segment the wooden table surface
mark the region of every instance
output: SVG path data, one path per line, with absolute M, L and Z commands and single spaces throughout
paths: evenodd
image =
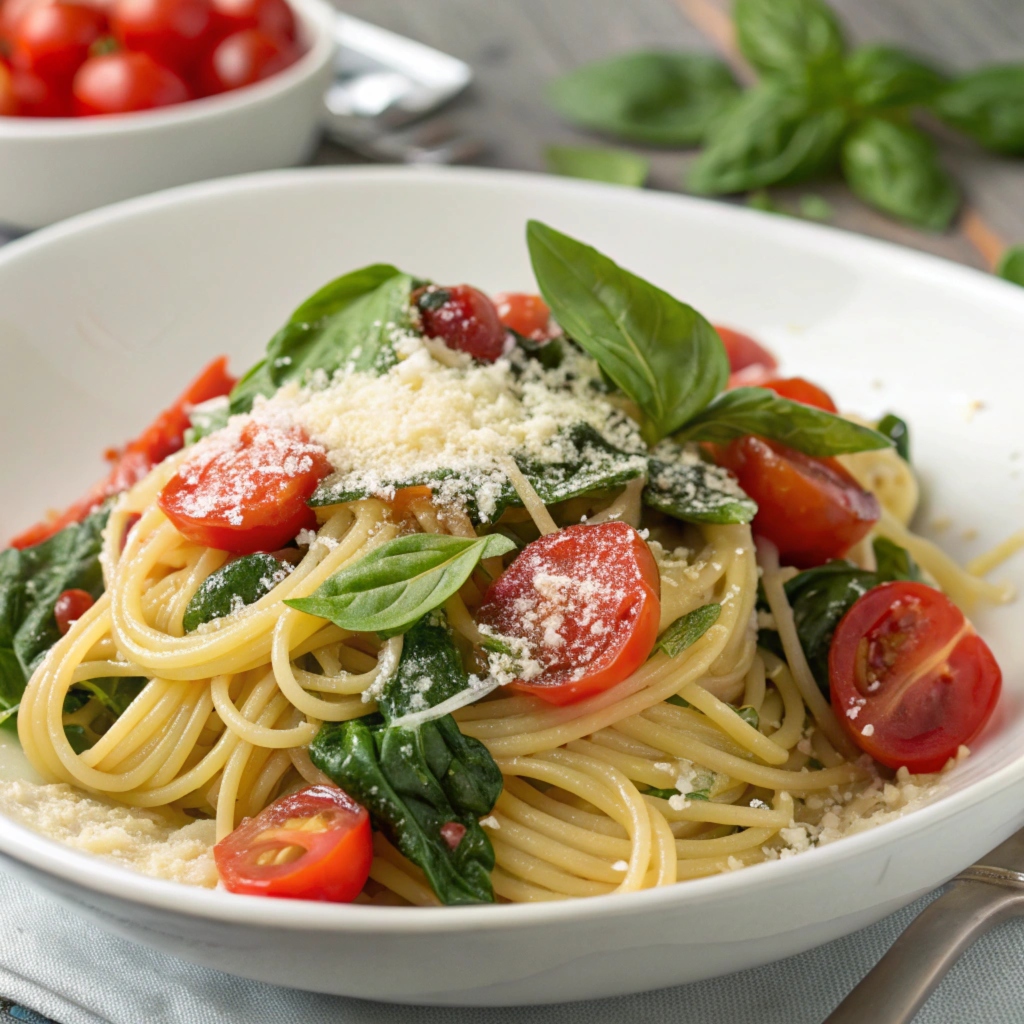
M 719 52 L 742 77 L 750 75 L 735 47 L 728 15 L 732 0 L 334 0 L 345 11 L 447 51 L 470 63 L 476 75 L 472 87 L 445 111 L 446 120 L 485 140 L 488 147 L 477 162 L 487 166 L 543 170 L 543 148 L 550 143 L 602 145 L 606 143 L 564 124 L 543 102 L 544 85 L 560 73 L 595 59 L 637 48 Z M 942 157 L 967 194 L 963 213 L 954 228 L 942 235 L 924 233 L 891 221 L 855 200 L 840 182 L 812 183 L 793 191 L 773 190 L 784 202 L 799 193 L 811 192 L 825 197 L 835 210 L 832 223 L 929 251 L 980 267 L 992 267 L 1004 245 L 1024 241 L 1024 159 L 997 158 L 952 135 L 941 142 Z M 1024 61 L 1024 0 L 829 0 L 841 16 L 853 43 L 884 42 L 903 46 L 951 70 L 966 70 L 991 61 Z M 652 160 L 651 187 L 678 191 L 692 152 L 637 149 Z M 325 144 L 316 157 L 317 164 L 355 162 L 344 150 Z

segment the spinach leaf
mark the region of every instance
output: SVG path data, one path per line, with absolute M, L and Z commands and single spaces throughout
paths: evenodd
M 99 556 L 109 509 L 104 507 L 89 515 L 82 523 L 70 525 L 40 544 L 21 550 L 11 548 L 0 553 L 0 710 L 18 704 L 30 675 L 60 636 L 53 612 L 57 598 L 65 589 L 83 589 L 98 599 L 104 588 Z
M 767 81 L 750 90 L 726 112 L 709 135 L 705 149 L 691 167 L 687 179 L 688 188 L 699 194 L 718 195 L 764 188 L 771 185 L 802 181 L 837 166 L 841 140 L 848 124 L 848 115 L 840 105 L 819 105 L 808 90 L 797 90 L 782 82 Z
M 721 611 L 721 604 L 710 603 L 685 614 L 673 622 L 659 637 L 655 647 L 663 651 L 672 659 L 684 650 L 696 643 L 719 618 Z
M 828 68 L 838 66 L 844 55 L 845 45 L 839 23 L 827 5 L 819 0 L 735 0 L 734 18 L 738 42 L 743 55 L 754 68 L 763 74 L 791 77 L 799 74 L 806 68 Z
M 547 89 L 548 102 L 564 117 L 579 126 L 634 142 L 661 145 L 687 145 L 699 142 L 722 110 L 738 95 L 739 89 L 728 67 L 718 59 L 703 55 L 656 52 L 639 52 L 590 63 L 557 79 Z
M 413 534 L 395 538 L 372 551 L 356 563 L 337 572 L 323 583 L 309 597 L 285 600 L 286 604 L 300 611 L 328 619 L 341 628 L 358 632 L 401 633 L 423 616 L 440 606 L 461 587 L 481 559 L 504 554 L 515 549 L 515 544 L 504 536 L 494 535 L 472 539 L 430 534 Z
M 545 149 L 545 160 L 548 172 L 564 176 L 636 187 L 643 186 L 649 173 L 650 161 L 628 151 L 603 148 L 557 146 L 551 145 Z
M 817 408 L 783 398 L 764 388 L 740 387 L 719 395 L 704 411 L 692 419 L 676 436 L 677 441 L 704 441 L 724 443 L 746 435 L 756 435 L 768 438 L 812 456 L 821 457 L 889 447 L 890 441 L 878 432 Z
M 847 61 L 846 69 L 852 103 L 865 110 L 884 110 L 928 103 L 934 99 L 946 85 L 946 78 L 931 66 L 900 50 L 884 46 L 868 46 L 856 50 Z
M 943 120 L 954 128 L 970 136 L 987 148 L 1006 154 L 1024 154 L 1024 64 L 990 66 L 958 78 L 936 98 L 933 108 Z
M 644 415 L 643 436 L 651 444 L 678 428 L 699 411 L 726 385 L 729 364 L 718 334 L 699 313 L 662 290 L 622 268 L 596 250 L 536 221 L 528 222 L 527 237 L 534 272 L 543 296 L 567 334 L 595 359 L 613 382 L 639 405 Z
M 959 209 L 961 198 L 956 184 L 939 162 L 932 139 L 910 126 L 879 118 L 867 118 L 855 127 L 844 141 L 842 151 L 843 173 L 852 190 L 865 202 L 886 213 L 916 226 L 936 231 L 947 228 Z
M 893 413 L 887 413 L 878 423 L 876 429 L 890 440 L 903 460 L 910 463 L 910 438 L 909 427 L 905 421 Z
M 304 380 L 315 371 L 322 371 L 328 378 L 343 365 L 355 370 L 383 372 L 396 362 L 391 340 L 393 331 L 410 326 L 409 302 L 413 283 L 411 278 L 390 265 L 374 264 L 335 279 L 304 302 L 268 344 L 266 358 L 252 368 L 237 384 L 231 395 L 231 413 L 248 412 L 258 394 L 270 396 L 284 383 L 291 380 Z
M 192 633 L 202 624 L 228 615 L 242 607 L 255 603 L 285 578 L 289 570 L 270 554 L 257 553 L 234 560 L 213 573 L 205 579 L 187 605 L 183 618 L 184 633 Z
M 492 847 L 477 819 L 490 812 L 502 788 L 501 774 L 483 743 L 463 735 L 450 715 L 425 722 L 414 730 L 389 725 L 392 718 L 417 709 L 421 703 L 433 706 L 465 688 L 469 683 L 448 627 L 423 619 L 406 633 L 400 665 L 379 699 L 380 714 L 343 723 L 323 725 L 309 750 L 314 764 L 367 808 L 374 824 L 408 858 L 422 868 L 439 899 L 447 905 L 494 901 L 489 875 L 495 863 Z M 462 825 L 466 831 L 453 849 L 441 834 L 442 827 L 452 821 Z
M 645 504 L 679 520 L 698 523 L 732 524 L 750 522 L 756 513 L 757 505 L 744 494 L 730 474 L 721 468 L 695 457 L 691 460 L 678 457 L 666 461 L 657 457 L 665 449 L 660 445 L 651 458 L 648 483 L 643 492 L 642 499 Z
M 996 269 L 998 276 L 1017 285 L 1024 286 L 1024 246 L 1011 246 L 1004 252 Z

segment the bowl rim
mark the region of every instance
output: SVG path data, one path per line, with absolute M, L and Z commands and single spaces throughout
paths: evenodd
M 301 34 L 306 35 L 307 48 L 292 65 L 262 81 L 219 95 L 198 98 L 164 108 L 93 117 L 36 118 L 0 116 L 0 142 L 37 140 L 51 142 L 67 139 L 97 139 L 128 134 L 144 134 L 198 122 L 227 118 L 244 109 L 258 106 L 299 87 L 319 74 L 334 58 L 337 45 L 333 35 L 334 10 L 325 0 L 287 0 L 298 16 Z
M 796 856 L 754 865 L 664 888 L 543 903 L 447 907 L 396 907 L 275 900 L 199 888 L 146 876 L 51 840 L 0 814 L 0 854 L 88 891 L 157 910 L 216 922 L 280 929 L 389 935 L 527 928 L 691 906 L 739 896 L 749 887 L 787 884 L 807 873 L 837 872 L 845 862 L 938 824 L 1024 781 L 1024 751 L 1010 763 L 902 817 Z M 641 208 L 669 209 L 684 204 L 697 218 L 743 223 L 745 230 L 770 238 L 791 238 L 807 250 L 834 253 L 837 244 L 857 259 L 868 259 L 939 286 L 946 283 L 977 294 L 979 302 L 995 303 L 1024 320 L 1024 291 L 982 271 L 898 245 L 835 228 L 678 194 L 641 191 L 526 172 L 470 168 L 410 168 L 354 166 L 277 170 L 195 183 L 128 200 L 70 218 L 0 248 L 0 268 L 65 239 L 165 208 L 211 200 L 232 193 L 298 190 L 326 183 L 399 187 L 406 181 L 450 186 L 453 181 L 492 188 L 498 195 L 506 185 L 519 185 L 563 194 L 581 192 Z M 1021 821 L 1006 821 L 1007 836 Z

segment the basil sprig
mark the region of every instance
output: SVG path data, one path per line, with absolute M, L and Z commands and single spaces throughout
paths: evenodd
M 642 186 L 646 180 L 650 169 L 649 160 L 624 150 L 617 149 L 586 147 L 550 146 L 544 151 L 547 170 L 558 175 L 636 187 Z
M 935 112 L 950 126 L 970 136 L 985 147 L 997 152 L 1015 155 L 1024 155 L 1024 64 L 988 67 L 960 77 L 938 96 L 934 104 Z
M 735 0 L 734 18 L 738 44 L 745 58 L 761 75 L 790 77 L 804 68 L 831 68 L 842 62 L 845 50 L 845 43 L 840 26 L 831 10 L 818 0 Z

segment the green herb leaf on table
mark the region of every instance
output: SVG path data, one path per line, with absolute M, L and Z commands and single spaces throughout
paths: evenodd
M 1024 64 L 989 66 L 958 78 L 935 99 L 933 109 L 947 124 L 971 137 L 984 146 L 997 152 L 1013 155 L 1024 154 Z
M 789 77 L 799 75 L 806 68 L 832 68 L 842 61 L 846 49 L 842 31 L 834 14 L 822 0 L 735 0 L 734 19 L 740 49 L 747 61 L 762 74 Z
M 658 458 L 659 454 L 664 453 L 669 442 L 662 442 L 650 460 L 648 483 L 642 494 L 642 500 L 646 505 L 681 521 L 697 523 L 732 524 L 749 523 L 757 513 L 757 504 L 743 493 L 728 471 L 696 458 L 685 458 L 677 447 L 673 445 L 675 457 L 670 460 Z
M 537 221 L 528 222 L 527 239 L 535 276 L 545 299 L 566 333 L 597 361 L 613 382 L 639 405 L 644 415 L 643 436 L 653 444 L 694 416 L 724 387 L 728 377 L 728 361 L 717 333 L 698 312 L 652 284 L 622 268 L 596 250 Z
M 719 618 L 721 611 L 721 604 L 710 603 L 685 614 L 673 622 L 659 637 L 655 647 L 663 651 L 672 659 L 684 650 L 696 643 Z
M 915 57 L 895 48 L 877 45 L 860 48 L 852 53 L 846 64 L 851 101 L 862 110 L 883 110 L 930 103 L 946 86 L 947 78 L 934 68 Z
M 800 216 L 806 219 L 823 222 L 831 221 L 835 212 L 833 206 L 822 196 L 812 193 L 808 193 L 800 196 L 798 204 L 798 211 Z
M 183 628 L 186 634 L 195 631 L 200 625 L 229 615 L 240 608 L 254 603 L 268 593 L 287 576 L 289 570 L 270 554 L 257 553 L 234 560 L 213 573 L 202 583 L 187 605 L 183 617 Z
M 700 141 L 719 114 L 739 93 L 739 88 L 727 66 L 721 60 L 705 55 L 650 52 L 637 52 L 591 63 L 558 78 L 547 89 L 548 102 L 564 117 L 576 125 L 632 142 L 657 145 L 690 145 Z
M 286 600 L 286 604 L 298 610 L 330 620 L 341 628 L 358 632 L 401 633 L 423 616 L 440 606 L 461 587 L 481 559 L 502 555 L 516 548 L 506 536 L 494 535 L 472 539 L 430 534 L 414 534 L 396 538 L 375 549 L 354 564 L 337 572 L 323 583 L 309 597 Z
M 1019 245 L 1008 248 L 1003 254 L 996 269 L 997 275 L 1008 281 L 1024 287 L 1024 246 Z
M 678 441 L 701 441 L 724 443 L 748 435 L 756 435 L 770 439 L 815 457 L 823 457 L 888 447 L 892 442 L 878 432 L 817 408 L 788 400 L 767 389 L 744 387 L 722 393 L 702 412 L 691 420 L 674 438 Z
M 868 118 L 857 125 L 844 141 L 842 155 L 843 172 L 848 184 L 859 198 L 885 213 L 917 226 L 935 231 L 946 229 L 957 213 L 961 200 L 958 187 L 939 162 L 933 141 L 915 128 L 879 118 Z
M 627 151 L 604 148 L 559 146 L 551 145 L 545 149 L 545 161 L 549 172 L 564 176 L 636 187 L 644 186 L 651 165 L 647 159 Z
M 906 462 L 910 463 L 910 434 L 909 427 L 903 419 L 892 413 L 888 413 L 878 421 L 876 429 L 891 441 L 900 457 Z

